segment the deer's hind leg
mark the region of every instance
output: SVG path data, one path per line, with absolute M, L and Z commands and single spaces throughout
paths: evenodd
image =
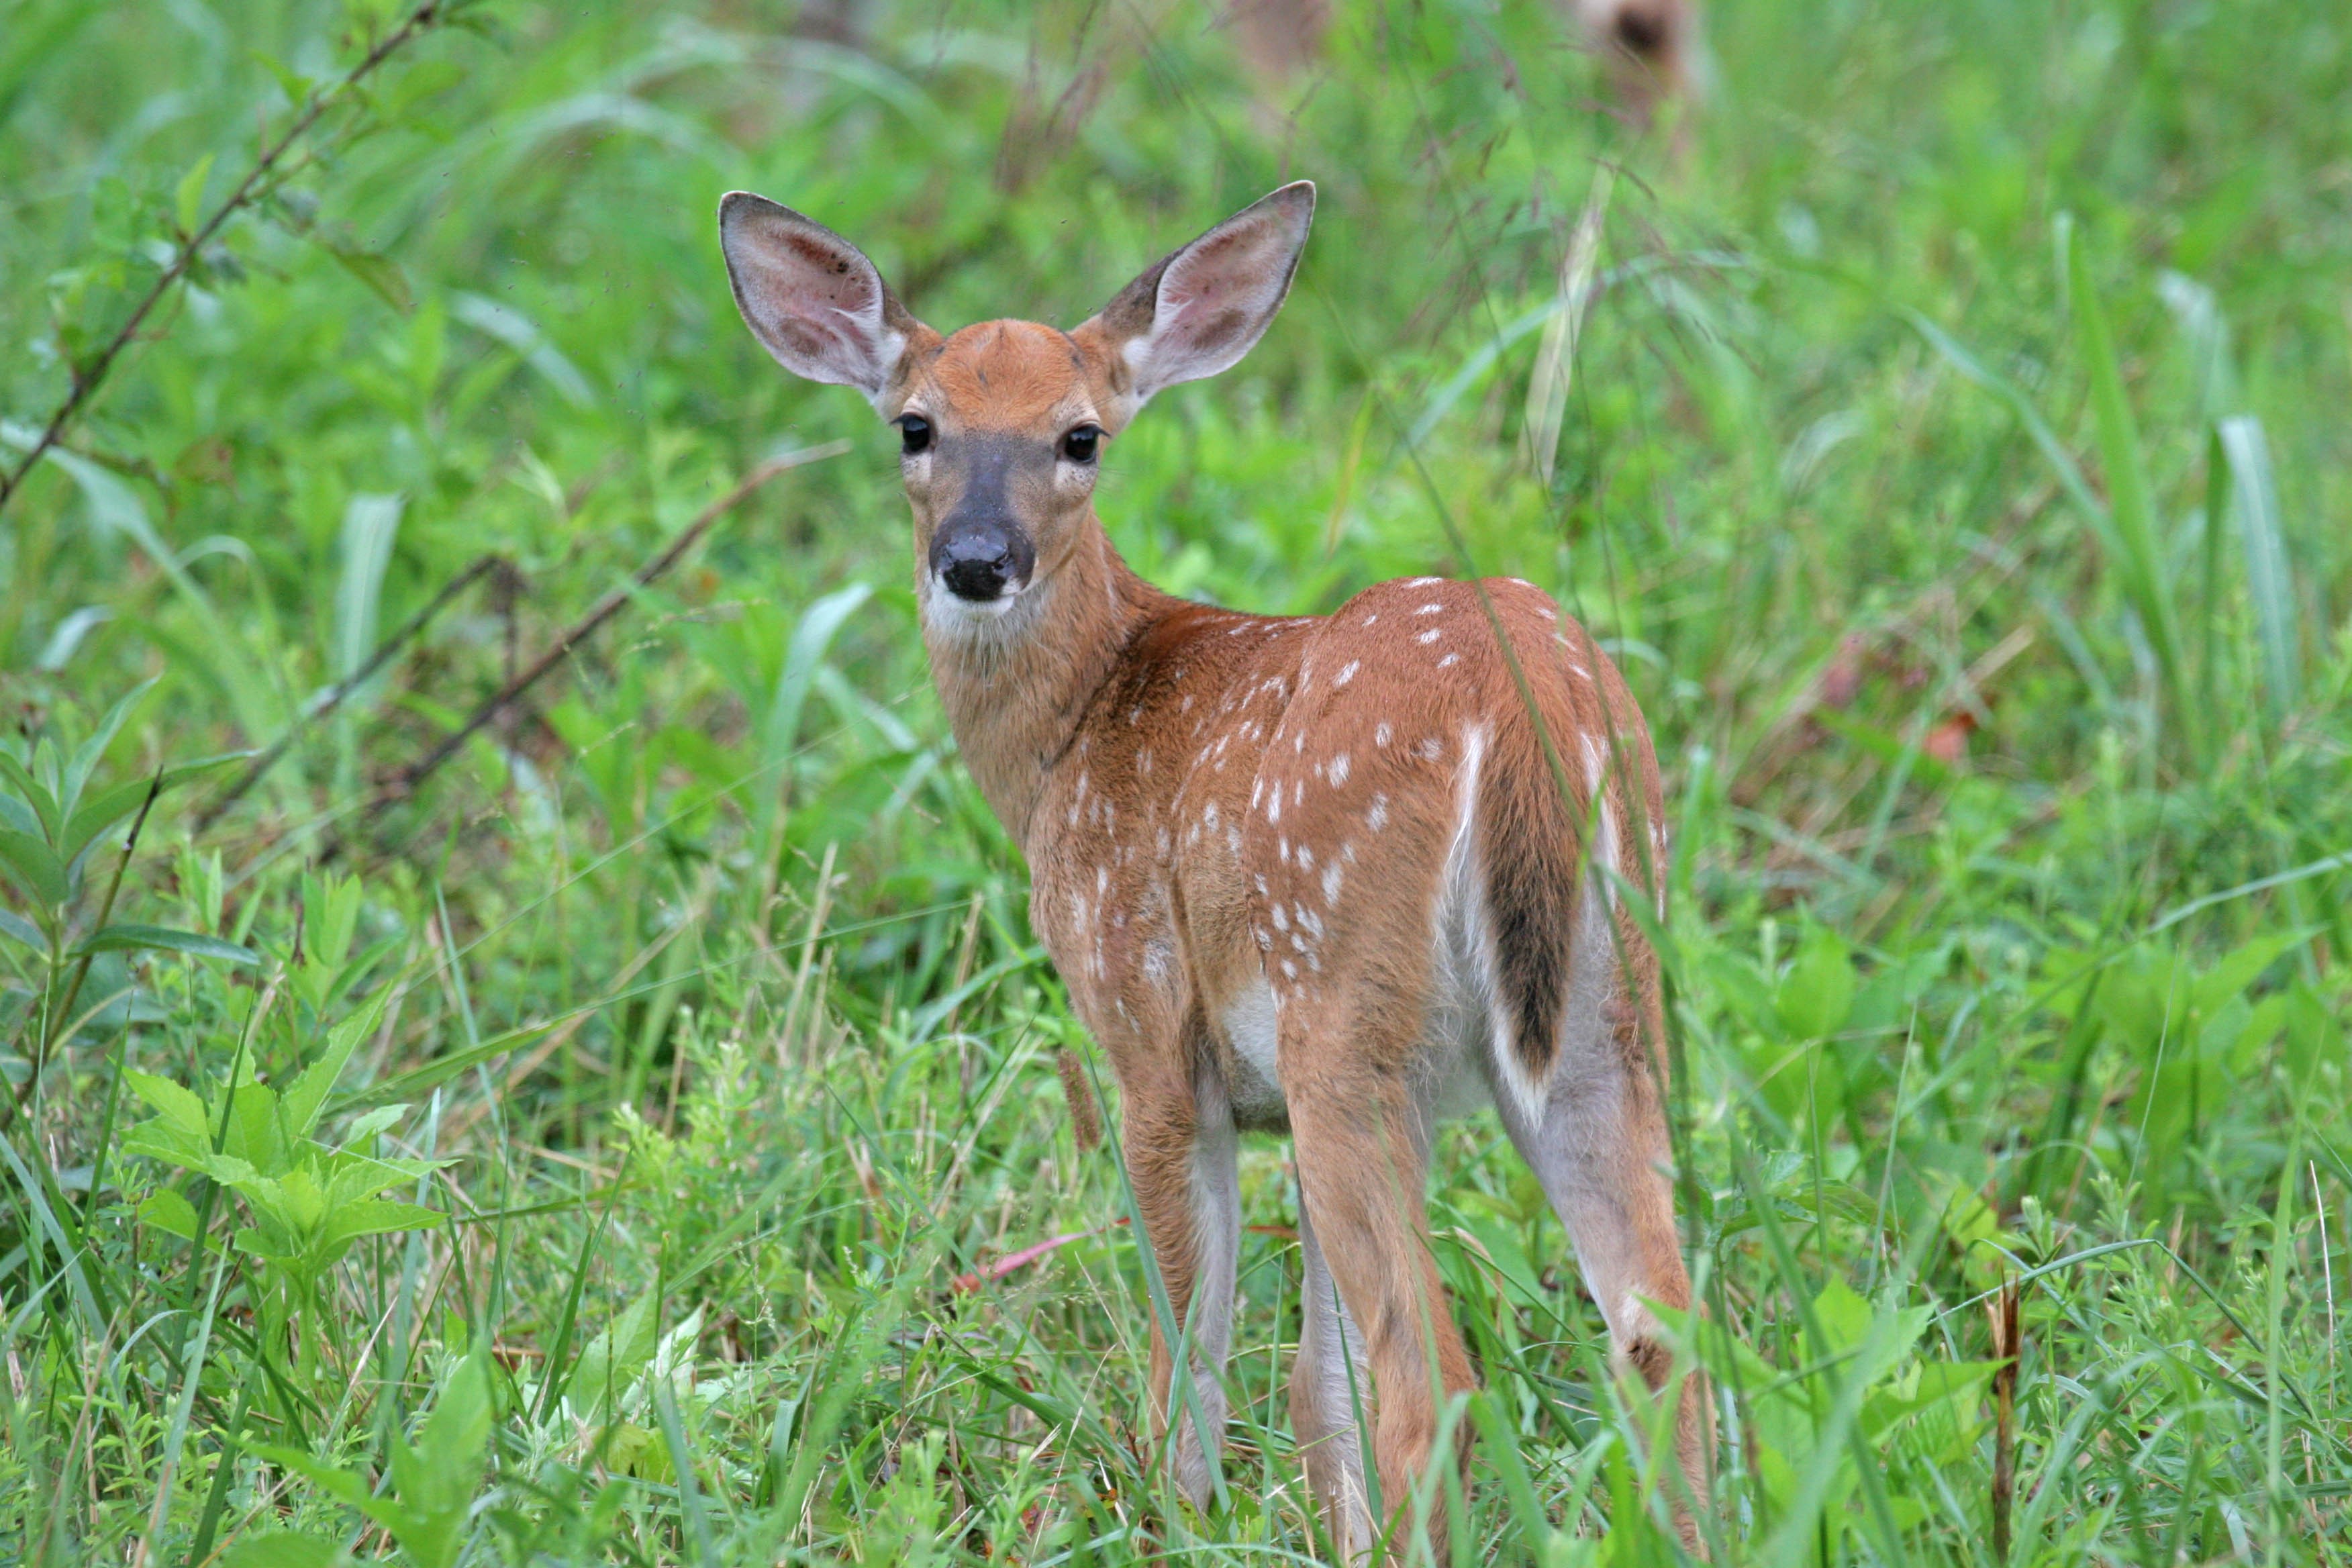
M 1370 1533 L 1401 1523 L 1396 1539 L 1424 1531 L 1440 1561 L 1446 1555 L 1446 1477 L 1431 1475 L 1433 1466 L 1448 1465 L 1459 1480 L 1468 1451 L 1467 1427 L 1457 1428 L 1451 1452 L 1435 1453 L 1445 1404 L 1475 1384 L 1431 1254 L 1424 1214 L 1429 1122 L 1409 1070 L 1421 1018 L 1376 1005 L 1333 1005 L 1346 989 L 1295 994 L 1281 1023 L 1282 1067 L 1300 1184 L 1303 1240 L 1308 1243 L 1307 1325 L 1291 1386 L 1298 1440 L 1308 1447 L 1308 1470 L 1342 1552 L 1352 1560 L 1370 1550 Z M 1369 1406 L 1381 1517 L 1369 1510 L 1354 1425 L 1357 1406 Z
M 1373 1407 L 1374 1391 L 1362 1338 L 1340 1295 L 1304 1203 L 1299 1215 L 1302 1268 L 1300 1339 L 1288 1390 L 1294 1437 L 1314 1496 L 1342 1561 L 1352 1563 L 1368 1553 L 1374 1538 L 1365 1471 L 1362 1416 Z
M 1545 1100 L 1538 1113 L 1502 1094 L 1496 1103 L 1507 1131 L 1535 1173 L 1568 1232 L 1584 1280 L 1610 1331 L 1614 1364 L 1636 1373 L 1654 1393 L 1671 1381 L 1672 1357 L 1649 1303 L 1687 1311 L 1693 1298 L 1675 1220 L 1670 1143 L 1663 1098 L 1663 1019 L 1655 956 L 1633 921 L 1606 907 L 1597 886 L 1589 882 L 1580 906 L 1574 942 L 1574 973 Z M 1712 1444 L 1704 1379 L 1692 1374 L 1683 1385 L 1675 1421 L 1674 1455 L 1683 1485 L 1672 1501 L 1685 1542 L 1697 1543 L 1686 1500 L 1706 1499 Z

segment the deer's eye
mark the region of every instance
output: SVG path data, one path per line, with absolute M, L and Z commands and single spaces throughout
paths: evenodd
M 932 427 L 928 420 L 919 416 L 910 414 L 901 416 L 896 422 L 900 428 L 902 438 L 902 453 L 907 456 L 918 455 L 929 449 L 932 437 Z
M 1098 443 L 1103 434 L 1099 427 L 1089 424 L 1076 426 L 1066 434 L 1061 442 L 1062 456 L 1074 463 L 1091 464 L 1097 458 Z

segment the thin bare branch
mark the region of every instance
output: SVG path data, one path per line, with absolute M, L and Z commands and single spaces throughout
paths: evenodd
M 327 111 L 340 103 L 395 53 L 444 21 L 455 8 L 451 0 L 425 0 L 343 77 L 311 95 L 285 132 L 258 156 L 237 185 L 184 242 L 103 348 L 85 365 L 72 366 L 72 385 L 17 465 L 0 476 L 0 511 L 4 511 L 37 464 L 58 443 L 69 425 L 93 397 L 124 349 L 132 342 L 152 312 L 185 278 L 204 250 L 230 219 L 276 187 L 271 177 L 297 143 Z

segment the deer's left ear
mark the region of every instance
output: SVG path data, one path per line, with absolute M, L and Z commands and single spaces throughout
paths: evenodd
M 1265 333 L 1286 296 L 1312 222 L 1316 187 L 1303 180 L 1276 190 L 1145 270 L 1072 336 L 1097 353 L 1118 404 L 1117 416 L 1121 424 L 1160 388 L 1216 374 L 1238 362 Z

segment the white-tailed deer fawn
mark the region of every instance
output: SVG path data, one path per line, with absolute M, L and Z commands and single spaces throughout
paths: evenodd
M 1171 1345 L 1154 1321 L 1152 1397 L 1186 1494 L 1204 1504 L 1220 1455 L 1238 1234 L 1237 1131 L 1290 1131 L 1300 1184 L 1305 1325 L 1289 1388 L 1297 1441 L 1343 1555 L 1363 1556 L 1377 1538 L 1354 1413 L 1370 1410 L 1380 1498 L 1396 1510 L 1423 1475 L 1446 1398 L 1474 1383 L 1429 1250 L 1423 1188 L 1435 1121 L 1492 1103 L 1564 1221 L 1621 1361 L 1659 1387 L 1671 1360 L 1646 1302 L 1688 1308 L 1668 1177 L 1657 960 L 1620 893 L 1658 887 L 1664 843 L 1657 768 L 1643 722 L 1619 673 L 1587 633 L 1526 582 L 1415 579 L 1370 587 L 1328 617 L 1264 618 L 1170 597 L 1137 577 L 1112 548 L 1091 499 L 1114 439 L 1156 391 L 1230 367 L 1264 334 L 1288 290 L 1314 210 L 1311 184 L 1286 185 L 1155 264 L 1074 331 L 1000 320 L 941 336 L 906 310 L 863 253 L 821 225 L 752 194 L 726 196 L 719 227 L 736 300 L 753 333 L 790 372 L 857 388 L 900 433 L 923 639 L 965 763 L 1031 864 L 1031 917 L 1123 1089 L 1123 1145 L 1143 1225 L 1192 1355 L 1197 1409 L 1173 1387 Z M 1709 1444 L 1703 1391 L 1684 1384 L 1674 1454 L 1691 1495 L 1703 1495 Z M 1442 1487 L 1429 1532 L 1442 1552 Z
M 1632 120 L 1647 124 L 1664 99 L 1696 97 L 1704 87 L 1700 0 L 1559 0 L 1589 47 L 1605 57 L 1616 100 Z M 1334 0 L 1231 0 L 1223 12 L 1234 32 L 1243 57 L 1258 77 L 1279 83 L 1300 74 L 1319 61 L 1339 8 Z

